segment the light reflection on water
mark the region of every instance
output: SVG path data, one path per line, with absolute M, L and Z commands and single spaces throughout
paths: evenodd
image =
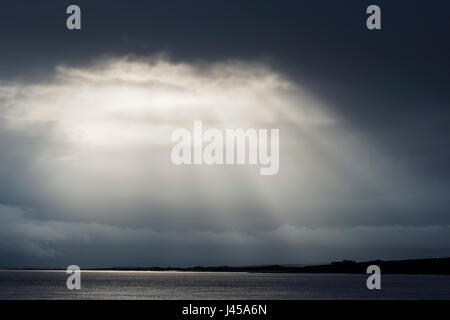
M 69 275 L 62 271 L 0 271 L 0 299 L 165 299 L 307 299 L 450 299 L 450 276 L 426 275 L 382 275 L 382 290 L 368 290 L 366 286 L 367 275 L 361 274 L 302 274 L 219 272 L 186 272 L 108 271 L 81 271 L 81 290 L 67 290 L 66 280 Z

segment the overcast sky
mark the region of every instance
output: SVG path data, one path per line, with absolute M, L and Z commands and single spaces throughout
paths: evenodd
M 450 256 L 450 110 L 450 5 L 449 1 L 376 1 L 382 12 L 382 31 L 366 30 L 366 7 L 376 2 L 359 0 L 343 1 L 46 1 L 3 1 L 0 12 L 0 267 L 49 267 L 76 264 L 81 267 L 227 265 L 318 263 L 344 259 L 394 259 Z M 175 166 L 170 159 L 172 130 L 182 127 L 191 130 L 195 119 L 213 128 L 280 128 L 280 170 L 276 176 L 260 176 L 258 166 Z M 66 6 L 76 3 L 82 8 L 82 30 L 66 30 Z

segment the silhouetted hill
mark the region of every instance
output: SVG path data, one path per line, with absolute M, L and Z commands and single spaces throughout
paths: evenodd
M 395 260 L 389 261 L 378 260 L 362 262 L 357 262 L 349 260 L 345 260 L 325 265 L 319 265 L 299 267 L 277 265 L 259 266 L 252 266 L 232 267 L 228 266 L 206 267 L 199 266 L 183 268 L 174 268 L 170 267 L 164 268 L 160 267 L 142 268 L 111 268 L 107 270 L 124 270 L 147 271 L 191 271 L 214 272 L 244 272 L 297 273 L 366 273 L 368 265 L 379 265 L 383 274 L 433 274 L 450 275 L 450 258 L 436 258 L 434 259 Z

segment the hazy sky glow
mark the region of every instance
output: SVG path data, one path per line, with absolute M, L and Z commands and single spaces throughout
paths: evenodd
M 83 29 L 77 33 L 65 30 L 65 1 L 43 5 L 16 0 L 0 11 L 0 234 L 0 267 L 35 266 L 49 267 L 76 264 L 81 267 L 136 266 L 240 265 L 282 263 L 311 263 L 345 259 L 391 259 L 450 256 L 450 139 L 450 88 L 449 41 L 449 2 L 435 0 L 433 6 L 410 0 L 407 16 L 400 2 L 378 1 L 383 10 L 383 32 L 368 33 L 363 19 L 367 3 L 350 0 L 346 6 L 330 1 L 282 1 L 258 5 L 231 0 L 222 3 L 173 1 L 137 1 L 130 7 L 127 1 L 78 1 L 83 13 Z M 257 165 L 174 165 L 171 160 L 171 134 L 176 127 L 192 130 L 195 119 L 202 121 L 205 128 L 280 129 L 280 169 L 276 176 L 261 176 Z
M 154 264 L 217 264 L 226 263 L 243 264 L 277 262 L 290 263 L 340 257 L 342 249 L 367 258 L 375 255 L 366 249 L 389 247 L 407 254 L 414 238 L 416 251 L 432 249 L 436 241 L 447 243 L 450 230 L 445 226 L 428 225 L 414 226 L 408 217 L 426 215 L 432 219 L 417 195 L 433 200 L 420 189 L 423 183 L 405 168 L 400 168 L 341 122 L 330 110 L 280 74 L 261 64 L 247 64 L 241 61 L 198 66 L 185 63 L 173 63 L 162 58 L 134 59 L 124 57 L 101 62 L 84 68 L 57 67 L 53 77 L 37 83 L 3 82 L 0 88 L 2 104 L 2 142 L 9 152 L 2 153 L 2 174 L 20 194 L 2 205 L 2 256 L 27 257 L 36 264 L 60 263 L 76 260 L 81 264 L 125 265 Z M 280 173 L 272 177 L 259 176 L 256 168 L 248 166 L 174 166 L 170 160 L 170 132 L 177 127 L 192 128 L 193 120 L 202 119 L 206 125 L 219 128 L 281 128 Z M 210 250 L 217 252 L 213 257 L 204 254 Z

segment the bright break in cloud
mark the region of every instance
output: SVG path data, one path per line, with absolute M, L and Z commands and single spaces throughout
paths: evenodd
M 142 59 L 116 58 L 82 67 L 59 66 L 39 82 L 0 82 L 0 265 L 20 265 L 51 266 L 75 263 L 82 266 L 159 265 L 294 263 L 326 261 L 347 256 L 360 259 L 419 256 L 434 247 L 435 253 L 448 254 L 450 250 L 448 219 L 438 211 L 444 188 L 425 181 L 403 166 L 397 165 L 393 158 L 333 112 L 333 107 L 308 94 L 296 83 L 265 64 L 234 61 L 215 63 L 177 63 L 161 58 Z M 212 128 L 280 128 L 280 169 L 276 176 L 260 176 L 255 166 L 176 166 L 170 161 L 171 133 L 177 128 L 192 128 L 195 119 Z

